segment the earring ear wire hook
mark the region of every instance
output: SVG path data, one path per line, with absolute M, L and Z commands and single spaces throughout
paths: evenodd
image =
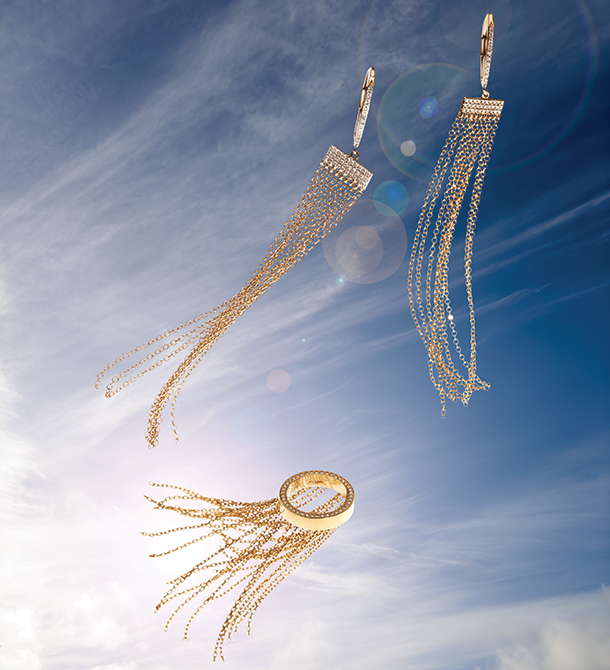
M 489 12 L 485 17 L 483 23 L 481 37 L 480 66 L 480 80 L 482 88 L 482 98 L 488 98 L 490 94 L 486 91 L 490 70 L 491 59 L 493 50 L 494 28 L 494 16 Z
M 359 156 L 357 149 L 360 143 L 363 133 L 370 108 L 375 80 L 375 67 L 370 67 L 367 71 L 364 79 L 353 137 L 353 150 L 350 156 L 357 160 Z

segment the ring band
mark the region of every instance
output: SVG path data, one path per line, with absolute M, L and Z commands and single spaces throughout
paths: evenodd
M 336 474 L 326 471 L 311 470 L 295 474 L 284 482 L 279 493 L 279 505 L 282 516 L 290 523 L 298 527 L 308 530 L 325 530 L 337 528 L 348 520 L 352 516 L 354 508 L 354 489 L 346 479 Z M 335 490 L 345 498 L 339 508 L 331 512 L 306 512 L 299 509 L 290 503 L 289 496 L 298 490 L 309 488 L 315 486 L 321 486 Z

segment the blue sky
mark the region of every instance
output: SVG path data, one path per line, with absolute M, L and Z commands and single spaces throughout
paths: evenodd
M 227 667 L 239 669 L 602 670 L 610 651 L 608 300 L 608 120 L 609 10 L 601 0 L 446 0 L 161 2 L 20 1 L 1 3 L 2 90 L 0 459 L 3 543 L 0 553 L 0 666 L 12 670 L 161 670 L 211 667 L 212 646 L 231 601 L 215 603 L 198 617 L 185 643 L 180 620 L 163 634 L 164 613 L 152 614 L 168 580 L 197 560 L 191 555 L 149 559 L 163 545 L 137 532 L 162 530 L 173 522 L 143 500 L 150 480 L 181 485 L 211 496 L 244 500 L 269 499 L 289 475 L 305 469 L 330 469 L 348 478 L 357 492 L 354 517 L 260 606 L 249 639 L 244 632 L 226 648 Z M 475 393 L 467 408 L 449 403 L 445 420 L 428 374 L 425 350 L 411 320 L 406 292 L 407 261 L 391 272 L 404 233 L 410 246 L 429 177 L 463 95 L 478 96 L 479 27 L 487 10 L 495 13 L 497 33 L 489 85 L 491 96 L 506 100 L 485 183 L 474 245 L 473 279 L 477 314 L 478 372 L 492 389 Z M 240 289 L 286 221 L 331 143 L 349 153 L 362 78 L 369 64 L 378 71 L 372 109 L 360 149 L 360 160 L 375 176 L 337 235 L 355 225 L 378 225 L 385 250 L 378 272 L 350 282 L 334 273 L 320 244 L 232 326 L 191 377 L 177 406 L 180 441 L 174 444 L 167 420 L 157 449 L 148 451 L 143 437 L 149 405 L 171 370 L 165 367 L 110 400 L 92 388 L 98 372 L 119 354 L 231 297 Z M 372 202 L 375 190 L 389 180 L 408 190 L 410 204 L 398 218 L 377 213 Z M 388 137 L 415 142 L 422 163 L 417 172 L 388 146 Z M 292 383 L 284 393 L 271 392 L 266 379 L 275 368 L 287 371 Z M 454 246 L 452 293 L 460 304 L 460 230 Z M 417 104 L 431 94 L 439 99 L 439 113 L 424 120 Z M 468 323 L 457 309 L 458 328 L 463 335 Z

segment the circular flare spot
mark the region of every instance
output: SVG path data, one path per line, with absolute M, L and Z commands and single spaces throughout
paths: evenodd
M 378 242 L 374 247 L 366 249 L 359 245 L 356 238 L 356 234 L 360 230 L 361 226 L 345 229 L 336 241 L 335 250 L 335 256 L 338 263 L 341 268 L 351 274 L 356 275 L 363 275 L 369 273 L 377 267 L 383 258 L 383 245 L 377 234 Z
M 377 208 L 377 204 L 371 200 L 361 198 L 338 224 L 324 238 L 322 244 L 325 258 L 338 277 L 337 281 L 340 285 L 346 280 L 353 283 L 370 284 L 382 281 L 395 272 L 403 260 L 407 249 L 407 238 L 405 228 L 400 217 L 394 214 L 389 215 L 380 213 Z
M 396 181 L 384 181 L 375 190 L 373 197 L 373 201 L 377 211 L 385 216 L 392 217 L 403 213 L 406 209 L 409 203 L 409 195 L 408 191 L 404 185 Z
M 287 391 L 291 384 L 291 378 L 288 372 L 283 369 L 274 369 L 267 375 L 267 387 L 273 392 L 278 394 Z
M 405 156 L 413 156 L 416 152 L 416 144 L 412 140 L 408 140 L 401 143 L 400 149 L 401 153 Z
M 355 242 L 363 249 L 370 250 L 377 246 L 380 240 L 379 235 L 375 228 L 368 226 L 359 226 L 355 233 Z
M 421 100 L 418 106 L 420 115 L 426 119 L 434 117 L 438 113 L 439 109 L 439 104 L 437 99 L 433 96 L 429 96 Z

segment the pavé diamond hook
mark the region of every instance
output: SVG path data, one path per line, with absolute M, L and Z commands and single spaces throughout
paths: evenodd
M 357 159 L 359 155 L 357 149 L 360 143 L 363 133 L 370 108 L 375 80 L 375 71 L 374 67 L 370 67 L 367 71 L 364 79 L 357 116 L 353 137 L 353 150 L 351 156 Z
M 480 80 L 482 88 L 482 98 L 488 98 L 490 94 L 486 91 L 489 76 L 491 60 L 493 49 L 494 27 L 494 19 L 493 14 L 489 13 L 485 16 L 482 28 L 481 41 L 480 64 Z

